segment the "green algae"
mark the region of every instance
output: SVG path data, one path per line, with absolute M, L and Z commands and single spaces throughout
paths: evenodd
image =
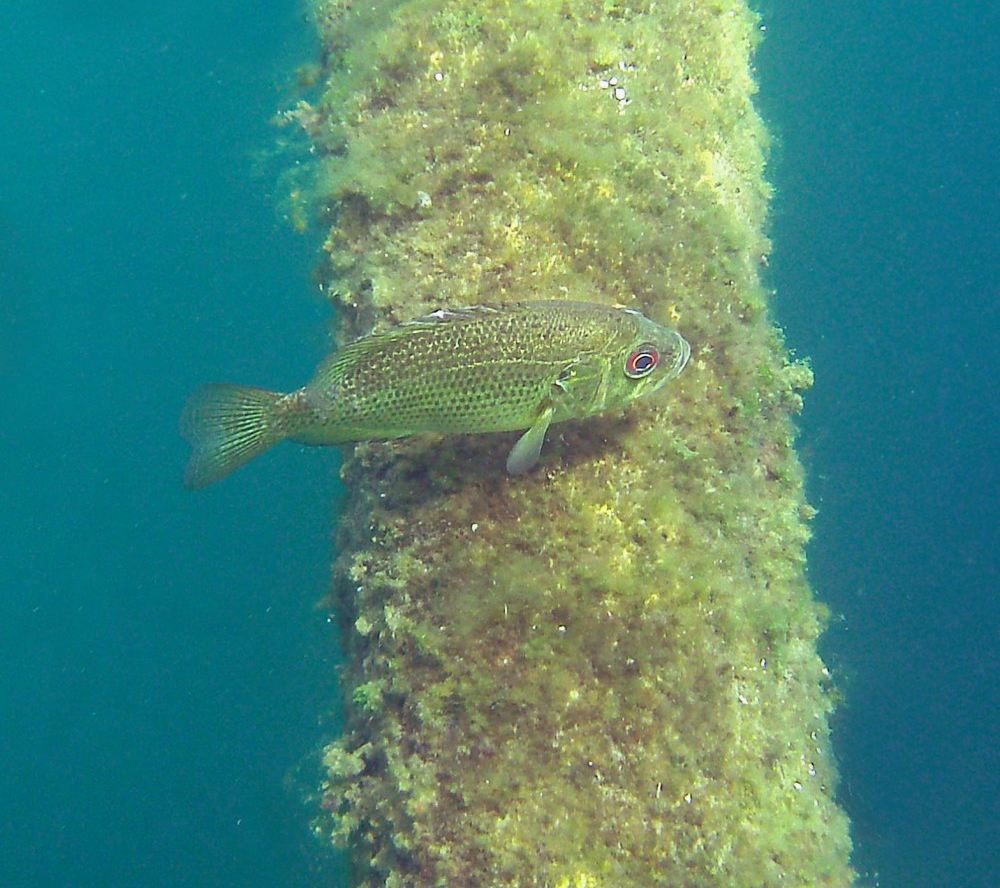
M 752 104 L 751 56 L 759 31 L 753 14 L 734 0 L 715 2 L 349 2 L 328 0 L 315 8 L 327 58 L 323 95 L 300 112 L 323 159 L 315 190 L 331 221 L 323 273 L 347 336 L 448 305 L 561 297 L 628 304 L 682 331 L 695 349 L 690 366 L 670 390 L 621 416 L 568 424 L 552 436 L 543 470 L 512 482 L 502 469 L 513 436 L 427 438 L 357 446 L 343 467 L 351 498 L 339 532 L 333 596 L 348 651 L 349 728 L 326 752 L 325 809 L 316 831 L 350 847 L 358 885 L 603 886 L 850 885 L 847 820 L 836 804 L 828 722 L 834 699 L 815 645 L 826 616 L 804 580 L 809 517 L 791 421 L 812 378 L 808 366 L 793 362 L 769 318 L 759 273 L 770 247 L 764 232 L 769 189 L 763 177 L 767 138 Z

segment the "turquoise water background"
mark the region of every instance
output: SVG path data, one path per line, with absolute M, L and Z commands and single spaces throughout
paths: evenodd
M 0 12 L 0 359 L 7 412 L 0 426 L 0 888 L 342 885 L 343 873 L 307 833 L 311 754 L 337 730 L 334 633 L 314 604 L 326 590 L 338 488 L 335 452 L 282 447 L 228 482 L 195 496 L 179 485 L 185 451 L 176 420 L 187 393 L 201 380 L 230 379 L 290 389 L 303 381 L 327 348 L 325 308 L 311 279 L 319 235 L 297 236 L 282 219 L 278 176 L 305 157 L 294 148 L 276 157 L 271 115 L 290 101 L 293 69 L 317 53 L 297 2 L 144 3 L 5 0 Z M 997 474 L 1000 325 L 997 146 L 1000 142 L 996 3 L 801 4 L 781 0 L 763 8 L 768 37 L 758 58 L 762 110 L 775 131 L 772 283 L 790 345 L 813 361 L 818 383 L 807 399 L 801 446 L 817 516 L 811 579 L 835 615 L 823 649 L 848 699 L 833 723 L 843 775 L 841 798 L 854 822 L 857 864 L 872 883 L 903 888 L 991 888 L 999 883 Z

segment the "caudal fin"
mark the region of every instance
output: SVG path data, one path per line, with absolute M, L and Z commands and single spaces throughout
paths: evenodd
M 286 434 L 276 422 L 275 407 L 282 395 L 263 389 L 225 384 L 211 384 L 200 387 L 189 399 L 181 418 L 181 433 L 192 446 L 192 454 L 185 473 L 185 485 L 191 488 L 202 488 L 225 477 L 284 438 Z

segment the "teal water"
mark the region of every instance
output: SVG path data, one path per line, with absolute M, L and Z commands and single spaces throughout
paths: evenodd
M 333 703 L 331 630 L 312 605 L 326 592 L 336 477 L 334 451 L 299 456 L 293 448 L 242 482 L 194 496 L 179 484 L 187 451 L 176 430 L 182 403 L 197 382 L 229 376 L 291 387 L 309 374 L 325 348 L 325 310 L 309 279 L 317 244 L 292 233 L 276 212 L 275 177 L 292 155 L 256 171 L 278 137 L 267 120 L 289 95 L 283 88 L 295 66 L 316 56 L 297 2 L 277 2 L 248 13 L 246 3 L 115 4 L 5 2 L 0 13 L 0 127 L 4 174 L 0 182 L 0 242 L 7 418 L 0 429 L 4 492 L 0 518 L 3 594 L 0 598 L 0 886 L 310 886 L 327 867 L 306 831 L 307 810 L 282 783 L 332 729 L 317 722 Z
M 779 133 L 773 168 L 778 190 L 774 208 L 772 280 L 779 292 L 776 310 L 792 345 L 814 362 L 817 384 L 807 398 L 801 442 L 811 498 L 820 510 L 810 551 L 811 581 L 835 614 L 823 651 L 848 699 L 833 724 L 843 778 L 840 798 L 852 817 L 859 869 L 883 887 L 1000 886 L 1000 680 L 998 676 L 1000 509 L 997 504 L 1000 391 L 996 383 L 1000 353 L 1000 204 L 997 185 L 1000 136 L 1000 8 L 986 1 L 805 4 L 781 1 L 767 3 L 768 38 L 759 59 L 762 108 Z
M 179 485 L 186 450 L 175 429 L 183 399 L 199 381 L 229 379 L 289 388 L 305 379 L 326 349 L 326 312 L 309 278 L 319 244 L 293 233 L 279 216 L 277 177 L 298 155 L 266 159 L 279 135 L 266 122 L 288 100 L 290 72 L 316 55 L 298 3 L 128 4 L 7 0 L 0 9 L 0 353 L 8 413 L 0 428 L 0 762 L 0 887 L 345 885 L 341 871 L 309 837 L 300 765 L 334 731 L 333 632 L 313 604 L 326 590 L 337 487 L 335 452 L 281 448 L 227 483 L 193 496 Z M 986 888 L 999 883 L 997 615 L 998 263 L 998 14 L 986 2 L 805 5 L 771 1 L 763 11 L 769 34 L 758 60 L 762 110 L 778 134 L 771 174 L 777 185 L 771 279 L 790 344 L 813 361 L 818 380 L 803 418 L 802 449 L 819 515 L 811 551 L 813 584 L 836 615 L 823 650 L 848 698 L 835 723 L 844 804 L 854 820 L 858 868 L 882 886 Z

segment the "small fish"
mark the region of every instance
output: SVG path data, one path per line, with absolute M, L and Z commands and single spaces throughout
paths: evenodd
M 328 357 L 307 386 L 289 394 L 226 384 L 205 385 L 193 394 L 183 413 L 181 431 L 194 449 L 184 478 L 188 487 L 199 488 L 218 481 L 283 439 L 315 445 L 398 438 L 426 432 L 466 433 L 526 430 L 507 456 L 507 471 L 515 476 L 528 471 L 536 464 L 549 424 L 624 408 L 634 399 L 653 392 L 682 371 L 690 356 L 690 346 L 680 334 L 651 321 L 637 311 L 573 301 L 544 301 L 443 310 L 353 342 Z

